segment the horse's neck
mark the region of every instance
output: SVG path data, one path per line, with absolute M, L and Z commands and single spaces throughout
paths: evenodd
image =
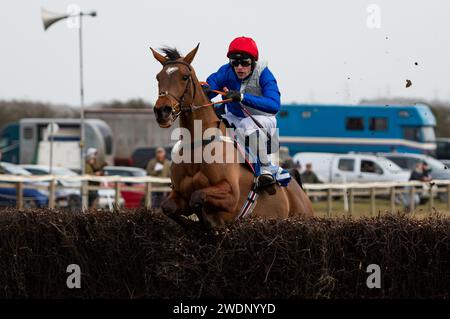
M 201 121 L 202 137 L 205 130 L 209 128 L 217 128 L 220 121 L 216 114 L 214 110 L 214 106 L 208 106 L 206 107 L 201 107 L 192 112 L 185 112 L 180 115 L 180 127 L 186 128 L 190 131 L 192 139 L 194 139 L 195 134 L 194 130 L 195 126 L 195 121 Z M 195 75 L 192 78 L 196 93 L 193 103 L 194 106 L 202 106 L 210 103 L 210 101 L 203 91 L 203 90 L 198 80 Z M 200 132 L 196 132 L 197 134 Z

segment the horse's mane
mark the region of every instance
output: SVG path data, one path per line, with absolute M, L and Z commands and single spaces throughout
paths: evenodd
M 174 61 L 179 59 L 180 57 L 181 59 L 181 55 L 176 48 L 165 47 L 161 48 L 161 50 L 170 61 Z

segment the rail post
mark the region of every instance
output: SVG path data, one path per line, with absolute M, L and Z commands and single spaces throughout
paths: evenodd
M 411 186 L 411 188 L 409 190 L 409 207 L 410 213 L 414 213 L 415 207 L 415 186 Z
M 434 198 L 433 185 L 430 185 L 429 198 L 429 213 L 432 214 L 434 205 Z
M 89 190 L 88 189 L 88 181 L 86 180 L 82 180 L 82 185 L 81 189 L 82 193 L 82 205 L 81 209 L 83 212 L 89 208 L 89 204 L 90 205 L 93 203 L 89 203 L 89 199 L 88 194 Z
M 449 210 L 450 212 L 450 184 L 448 184 L 447 187 L 447 210 Z
M 354 210 L 354 190 L 355 189 L 351 188 L 349 190 L 349 211 L 348 215 L 349 217 L 353 216 Z
M 49 207 L 50 209 L 54 209 L 55 207 L 56 187 L 56 182 L 54 177 L 52 177 L 51 181 L 50 179 L 49 190 Z
M 152 204 L 152 187 L 151 182 L 146 182 L 145 193 L 145 208 L 150 209 Z
M 392 215 L 395 211 L 395 197 L 396 195 L 395 190 L 395 186 L 392 186 L 390 190 L 390 207 L 391 213 Z
M 16 185 L 16 205 L 17 209 L 23 209 L 23 183 L 21 182 L 17 182 Z
M 370 190 L 370 215 L 373 216 L 375 215 L 375 187 L 372 187 Z
M 331 216 L 332 206 L 332 189 L 330 188 L 328 188 L 327 193 L 327 217 L 329 217 Z
M 114 204 L 116 209 L 119 209 L 120 207 L 120 182 L 117 180 L 115 183 L 115 189 Z

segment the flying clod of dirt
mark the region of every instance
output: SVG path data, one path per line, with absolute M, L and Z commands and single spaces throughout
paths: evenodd
M 407 79 L 406 82 L 406 88 L 409 88 L 412 84 L 411 80 Z

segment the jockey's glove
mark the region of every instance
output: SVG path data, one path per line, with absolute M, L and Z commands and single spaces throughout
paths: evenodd
M 229 90 L 224 97 L 226 99 L 232 99 L 233 102 L 240 102 L 242 99 L 242 95 L 239 91 L 233 90 Z
M 207 85 L 202 85 L 202 89 L 205 94 L 207 95 L 212 92 L 209 86 Z

